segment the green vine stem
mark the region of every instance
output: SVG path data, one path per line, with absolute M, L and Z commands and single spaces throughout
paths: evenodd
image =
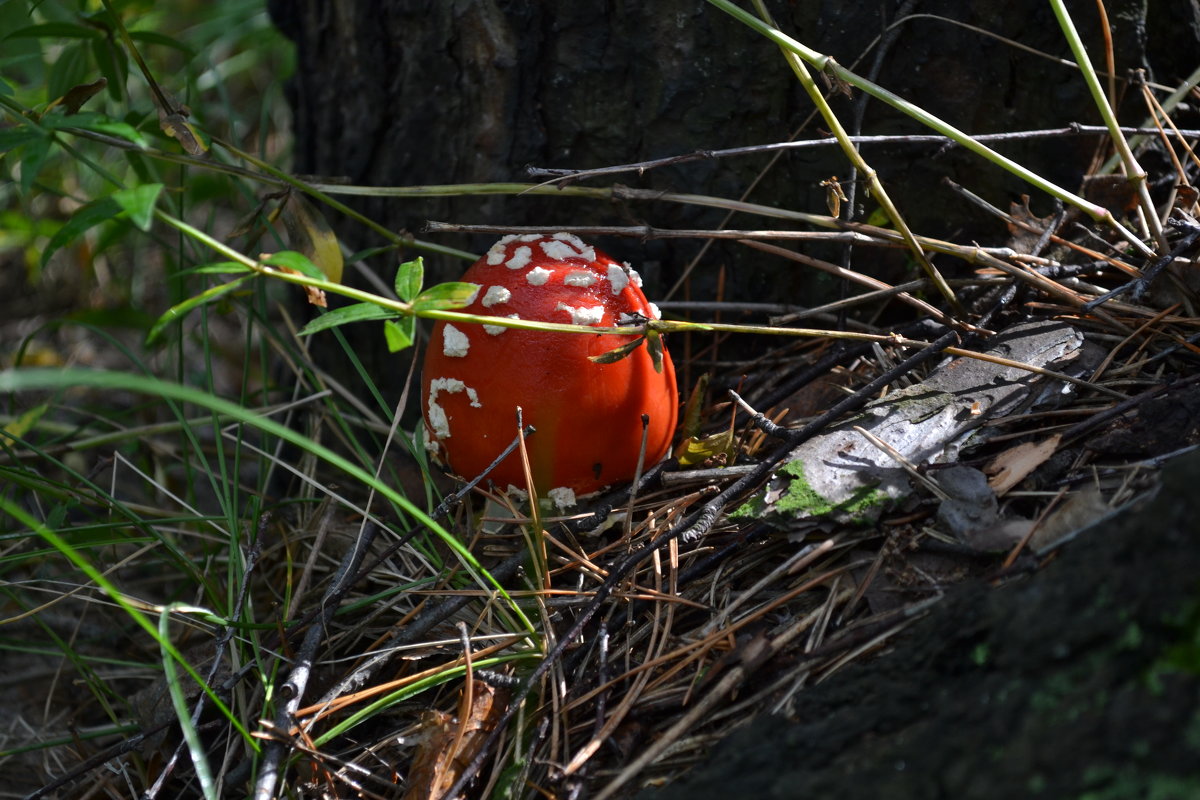
M 692 322 L 671 320 L 652 320 L 633 326 L 599 327 L 534 321 L 479 315 L 440 309 L 414 308 L 413 304 L 387 298 L 354 288 L 297 273 L 283 271 L 247 256 L 180 220 L 157 210 L 157 218 L 211 248 L 224 257 L 264 276 L 337 294 L 363 302 L 369 302 L 400 314 L 474 324 L 496 325 L 518 329 L 586 335 L 604 334 L 645 336 L 648 332 L 669 333 L 692 331 L 871 341 L 905 347 L 926 347 L 930 343 L 893 334 L 875 334 L 851 331 L 837 331 L 822 329 Z M 1045 375 L 1119 399 L 1125 399 L 1125 395 L 1108 388 L 1060 373 L 958 348 L 946 348 L 946 354 L 991 361 Z

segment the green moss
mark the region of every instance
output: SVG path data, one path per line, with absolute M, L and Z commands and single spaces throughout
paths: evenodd
M 785 491 L 773 504 L 767 504 L 762 491 L 738 509 L 732 516 L 736 518 L 755 518 L 771 511 L 793 518 L 818 518 L 836 514 L 845 516 L 853 524 L 868 524 L 878 515 L 872 513 L 891 500 L 886 493 L 878 491 L 875 484 L 865 485 L 857 490 L 846 500 L 834 503 L 812 487 L 807 478 L 803 462 L 797 459 L 784 465 L 779 472 L 791 478 Z

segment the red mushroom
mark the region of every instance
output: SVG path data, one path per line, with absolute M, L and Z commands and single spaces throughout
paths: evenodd
M 537 429 L 526 443 L 535 488 L 563 507 L 574 503 L 574 497 L 634 478 L 643 436 L 642 415 L 648 416 L 645 466 L 658 462 L 669 448 L 677 418 L 677 392 L 673 365 L 664 348 L 661 373 L 644 345 L 614 363 L 596 363 L 588 359 L 636 341 L 636 336 L 572 334 L 439 322 L 433 328 L 423 372 L 423 408 L 428 450 L 462 477 L 478 476 L 517 435 L 516 408 L 521 407 L 523 420 Z M 482 287 L 465 313 L 597 326 L 615 326 L 635 315 L 658 319 L 658 309 L 642 294 L 639 274 L 569 234 L 504 236 L 461 279 Z M 496 485 L 526 488 L 519 453 L 512 453 L 489 476 Z

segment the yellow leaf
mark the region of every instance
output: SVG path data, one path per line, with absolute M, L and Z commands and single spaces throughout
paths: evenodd
M 679 463 L 683 466 L 691 466 L 703 464 L 713 459 L 718 459 L 721 464 L 726 464 L 731 461 L 734 439 L 733 431 L 724 431 L 700 439 L 690 437 L 682 442 L 676 452 Z
M 284 202 L 281 216 L 292 248 L 306 255 L 326 276 L 331 282 L 341 283 L 344 264 L 340 245 L 336 235 L 320 211 L 299 194 L 291 193 Z
M 16 418 L 0 430 L 0 439 L 9 440 L 24 437 L 47 411 L 49 405 L 44 403 L 33 408 Z

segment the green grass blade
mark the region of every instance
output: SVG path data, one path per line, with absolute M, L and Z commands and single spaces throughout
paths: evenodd
M 256 752 L 260 749 L 258 743 L 225 704 L 215 695 L 202 678 L 171 642 L 160 635 L 158 627 L 113 584 L 69 543 L 55 532 L 30 515 L 21 507 L 4 497 L 0 497 L 0 510 L 10 515 L 45 540 L 76 566 L 135 622 L 155 640 L 163 652 L 179 663 Z M 0 374 L 0 384 L 6 383 L 4 379 L 9 370 Z
M 169 652 L 163 649 L 162 662 L 166 686 L 187 747 L 205 800 L 217 800 L 216 784 L 198 732 L 193 722 L 188 708 L 183 686 L 175 667 L 175 661 Z M 169 641 L 169 626 L 171 613 L 189 609 L 178 604 L 171 604 L 160 611 L 158 629 L 161 641 Z
M 496 579 L 482 567 L 472 553 L 455 537 L 393 487 L 376 479 L 372 474 L 328 448 L 283 425 L 232 402 L 193 388 L 147 376 L 99 370 L 67 369 L 9 369 L 0 372 L 0 393 L 87 387 L 99 389 L 128 391 L 196 405 L 246 424 L 300 447 L 379 493 L 437 536 L 451 549 L 483 589 L 491 588 L 506 601 L 528 632 L 535 634 L 536 628 Z

